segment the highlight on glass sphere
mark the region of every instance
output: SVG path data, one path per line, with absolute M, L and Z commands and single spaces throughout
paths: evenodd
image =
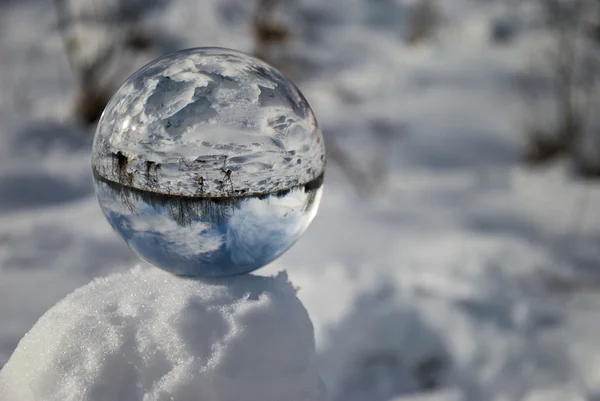
M 139 256 L 153 265 L 179 275 L 213 277 L 243 274 L 262 267 L 280 256 L 300 237 L 316 214 L 321 195 L 325 166 L 325 151 L 322 135 L 310 106 L 295 85 L 271 66 L 244 53 L 222 48 L 195 48 L 172 53 L 147 64 L 128 79 L 110 100 L 99 121 L 94 140 L 92 162 L 96 192 L 103 211 L 111 225 Z

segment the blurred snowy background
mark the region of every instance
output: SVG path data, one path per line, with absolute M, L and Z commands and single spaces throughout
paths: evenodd
M 294 248 L 257 274 L 271 275 L 285 268 L 315 326 L 319 369 L 333 401 L 491 401 L 600 401 L 600 136 L 599 93 L 600 63 L 600 3 L 596 0 L 211 0 L 0 0 L 0 368 L 8 359 L 20 339 L 46 310 L 68 293 L 96 277 L 127 270 L 138 260 L 110 228 L 96 202 L 91 178 L 90 153 L 94 125 L 108 98 L 126 77 L 149 60 L 174 49 L 199 46 L 230 47 L 260 56 L 294 80 L 312 105 L 326 137 L 329 160 L 324 197 L 317 220 Z

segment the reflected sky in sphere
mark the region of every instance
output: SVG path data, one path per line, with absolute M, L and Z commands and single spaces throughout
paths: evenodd
M 151 264 L 179 275 L 214 277 L 240 274 L 252 271 L 263 266 L 277 258 L 291 246 L 305 230 L 316 213 L 323 186 L 298 188 L 268 195 L 224 198 L 177 197 L 142 191 L 119 185 L 96 177 L 96 191 L 106 217 L 119 234 L 136 253 Z
M 217 48 L 196 48 L 173 53 L 151 62 L 129 78 L 111 99 L 99 122 L 94 140 L 92 162 L 97 195 L 103 210 L 112 226 L 137 254 L 154 265 L 179 275 L 214 277 L 246 273 L 261 267 L 278 257 L 300 237 L 316 213 L 321 194 L 325 165 L 325 152 L 322 135 L 310 106 L 294 84 L 264 62 L 239 52 Z

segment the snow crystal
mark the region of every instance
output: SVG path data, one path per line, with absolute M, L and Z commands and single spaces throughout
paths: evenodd
M 75 401 L 120 400 L 235 401 L 326 400 L 326 391 L 315 365 L 313 327 L 306 311 L 284 272 L 274 277 L 242 276 L 221 280 L 204 281 L 180 278 L 156 269 L 137 269 L 96 280 L 72 293 L 47 312 L 21 341 L 15 352 L 0 373 L 0 401 Z

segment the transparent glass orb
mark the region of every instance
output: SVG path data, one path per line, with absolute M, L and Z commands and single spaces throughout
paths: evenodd
M 321 194 L 325 167 L 325 150 L 322 136 L 310 106 L 295 85 L 266 63 L 240 52 L 219 48 L 194 48 L 173 53 L 151 62 L 132 75 L 113 96 L 100 119 L 94 139 L 92 163 L 97 196 L 104 213 L 112 226 L 139 256 L 155 266 L 180 275 L 213 277 L 241 274 L 260 268 L 281 255 L 300 237 L 316 214 Z

